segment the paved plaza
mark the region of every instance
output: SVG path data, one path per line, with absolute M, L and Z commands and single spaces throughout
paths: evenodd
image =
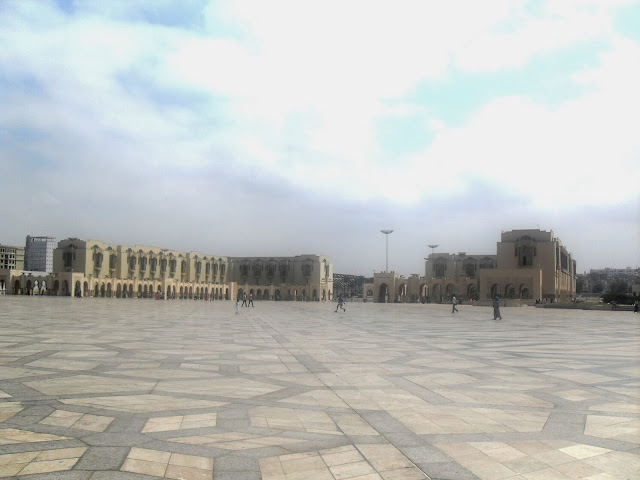
M 514 307 L 502 309 L 504 320 L 494 322 L 491 308 L 462 305 L 454 315 L 449 305 L 346 303 L 346 313 L 334 313 L 335 303 L 259 302 L 235 315 L 235 302 L 169 301 L 0 296 L 0 478 L 98 480 L 115 479 L 318 480 L 508 479 L 549 480 L 572 479 L 607 480 L 640 479 L 640 315 L 631 313 Z

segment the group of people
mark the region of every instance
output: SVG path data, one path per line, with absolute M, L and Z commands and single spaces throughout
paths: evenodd
M 247 307 L 252 306 L 250 307 L 255 307 L 253 300 L 253 295 L 251 292 L 248 296 L 245 292 L 243 295 L 242 306 Z M 236 315 L 240 314 L 239 313 L 240 301 L 240 295 L 238 295 L 236 301 Z
M 498 319 L 502 320 L 501 314 L 500 311 L 500 299 L 497 295 L 493 301 L 493 306 L 494 320 Z M 452 314 L 454 313 L 458 313 L 458 311 L 457 307 L 458 301 L 455 295 L 453 295 L 452 298 Z

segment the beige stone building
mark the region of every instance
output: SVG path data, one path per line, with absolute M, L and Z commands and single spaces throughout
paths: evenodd
M 528 302 L 541 301 L 563 301 L 576 297 L 576 262 L 553 232 L 531 229 L 502 232 L 500 240 L 497 244 L 496 254 L 432 253 L 426 258 L 424 278 L 414 275 L 407 278 L 397 273 L 378 273 L 374 275 L 374 282 L 364 288 L 375 302 L 449 302 L 454 294 L 462 300 L 489 301 L 496 296 Z
M 143 245 L 127 246 L 106 243 L 98 240 L 85 240 L 69 238 L 59 242 L 54 252 L 53 273 L 40 275 L 16 269 L 0 270 L 0 283 L 10 293 L 88 296 L 122 298 L 157 298 L 174 299 L 229 300 L 246 293 L 257 300 L 292 300 L 311 301 L 331 298 L 333 290 L 333 268 L 328 257 L 315 255 L 303 255 L 292 257 L 260 257 L 242 258 L 221 256 L 192 251 L 185 252 Z

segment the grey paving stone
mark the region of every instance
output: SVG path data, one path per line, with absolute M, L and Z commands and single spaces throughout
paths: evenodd
M 79 470 L 94 471 L 117 471 L 122 465 L 130 450 L 130 447 L 90 447 L 76 464 L 75 468 Z

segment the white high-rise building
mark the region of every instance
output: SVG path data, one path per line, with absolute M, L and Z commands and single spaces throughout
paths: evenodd
M 40 271 L 50 273 L 53 271 L 53 252 L 56 247 L 55 238 L 53 237 L 41 236 L 26 236 L 25 259 L 25 270 L 30 271 Z

